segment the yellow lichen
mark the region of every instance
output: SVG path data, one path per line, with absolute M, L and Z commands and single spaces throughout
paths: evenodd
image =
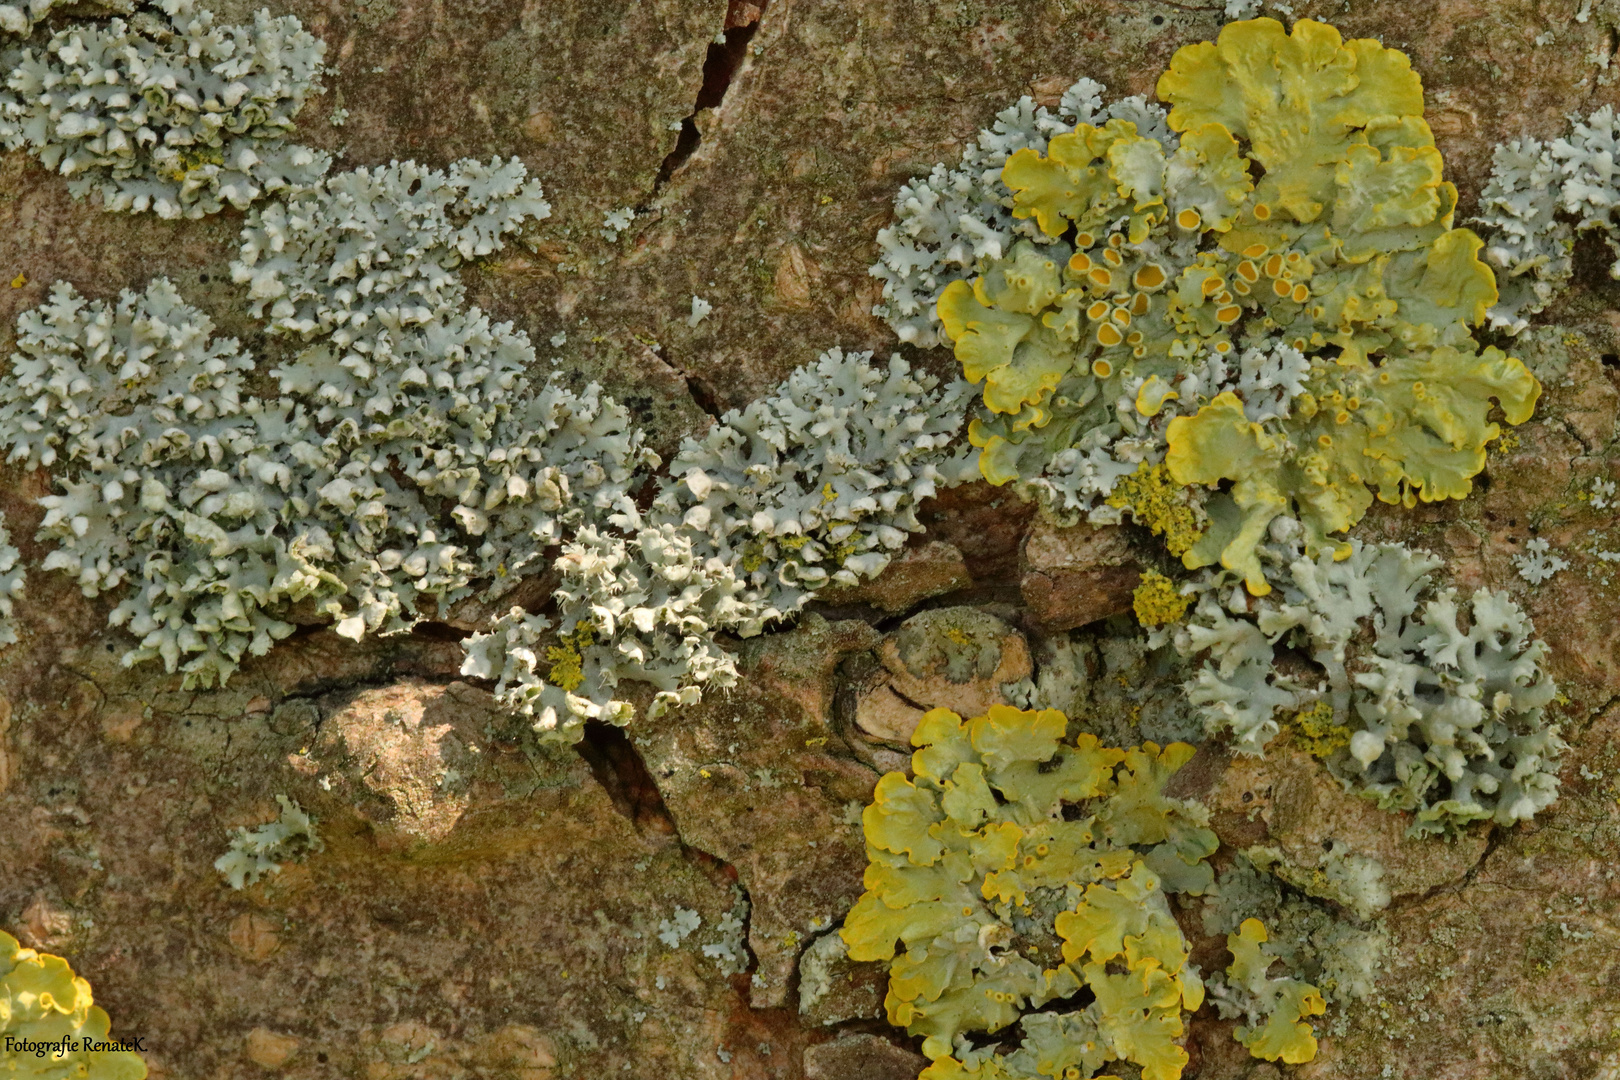
M 1187 488 L 1173 480 L 1165 464 L 1141 463 L 1133 474 L 1120 478 L 1106 501 L 1109 506 L 1129 510 L 1137 523 L 1149 528 L 1154 535 L 1162 535 L 1169 551 L 1174 555 L 1180 556 L 1196 544 L 1202 533 L 1196 513 L 1187 500 Z
M 94 1005 L 90 983 L 75 974 L 65 959 L 22 948 L 16 939 L 0 931 L 0 1040 L 0 1074 L 49 1080 L 80 1078 L 87 1080 L 141 1080 L 148 1075 L 144 1061 L 132 1050 L 113 1048 L 109 1034 L 110 1022 L 106 1011 Z
M 1294 734 L 1295 743 L 1312 756 L 1325 760 L 1349 745 L 1351 732 L 1347 726 L 1335 722 L 1333 706 L 1326 700 L 1319 700 L 1310 708 L 1298 712 L 1286 723 Z
M 1133 593 L 1133 608 L 1139 622 L 1144 626 L 1157 626 L 1177 621 L 1184 616 L 1191 602 L 1191 598 L 1181 593 L 1172 580 L 1150 569 L 1142 574 L 1139 584 Z
M 593 626 L 590 622 L 582 620 L 576 624 L 573 632 L 559 635 L 559 645 L 548 647 L 545 654 L 552 665 L 546 679 L 553 685 L 570 692 L 578 688 L 584 680 L 583 663 L 583 651 L 595 643 Z
M 1018 1052 L 1049 1062 L 1065 1053 L 1086 1064 L 1085 1077 L 1108 1060 L 1134 1061 L 1148 1080 L 1176 1080 L 1188 1058 L 1175 1041 L 1183 1033 L 1183 1010 L 1199 1007 L 1204 985 L 1187 962 L 1189 947 L 1168 907 L 1167 892 L 1204 893 L 1214 880 L 1206 860 L 1218 845 L 1200 807 L 1164 796 L 1163 785 L 1194 753 L 1189 745 L 1111 750 L 1087 733 L 1068 741 L 1064 714 L 997 706 L 969 722 L 942 708 L 925 714 L 913 735 L 912 775 L 885 774 L 863 816 L 868 856 L 864 893 L 846 918 L 841 934 L 853 959 L 889 961 L 890 975 L 885 1005 L 889 1021 L 923 1037 L 932 1077 L 1028 1075 L 1014 1055 L 970 1073 L 949 1052 L 961 1032 L 995 1032 L 1020 1019 L 1023 1011 L 1088 990 L 1096 1000 L 1087 1010 L 1065 1016 L 1072 1037 Z M 1037 904 L 1065 894 L 1075 899 L 1042 930 L 1028 922 Z M 1056 936 L 1060 953 L 1042 948 Z
M 1267 972 L 1276 957 L 1263 946 L 1268 939 L 1266 928 L 1258 919 L 1250 918 L 1243 922 L 1238 932 L 1228 935 L 1228 946 L 1234 960 L 1227 970 L 1229 982 L 1247 991 L 1265 1018 L 1265 1023 L 1253 1027 L 1239 1025 L 1235 1036 L 1256 1058 L 1293 1064 L 1311 1061 L 1316 1056 L 1317 1044 L 1313 1030 L 1304 1018 L 1325 1013 L 1325 1003 L 1317 987 L 1291 977 L 1270 978 Z

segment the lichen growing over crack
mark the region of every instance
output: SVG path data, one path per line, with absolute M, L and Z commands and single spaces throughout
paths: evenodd
M 686 440 L 647 510 L 623 502 L 599 524 L 586 525 L 567 541 L 553 567 L 559 575 L 556 618 L 515 609 L 469 642 L 464 674 L 495 680 L 497 697 L 532 720 L 544 739 L 575 740 L 585 719 L 628 724 L 635 710 L 618 686 L 628 680 L 652 685 L 655 693 L 647 714 L 654 719 L 670 706 L 696 703 L 705 687 L 729 687 L 738 679 L 733 659 L 716 641 L 721 632 L 748 637 L 792 616 L 820 589 L 873 577 L 921 524 L 914 513 L 921 500 L 963 479 L 972 468 L 971 454 L 952 442 L 964 416 L 961 384 L 941 390 L 897 357 L 880 366 L 867 355 L 834 349 L 793 375 L 766 399 L 723 416 L 705 437 Z

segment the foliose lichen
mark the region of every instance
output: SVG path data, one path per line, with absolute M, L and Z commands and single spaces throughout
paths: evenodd
M 1277 591 L 1263 598 L 1249 598 L 1232 572 L 1212 571 L 1182 588 L 1197 599 L 1185 624 L 1159 631 L 1189 657 L 1207 652 L 1208 661 L 1188 687 L 1189 700 L 1201 708 L 1210 734 L 1229 732 L 1238 751 L 1257 755 L 1279 731 L 1279 715 L 1309 713 L 1325 734 L 1342 725 L 1350 736 L 1326 757 L 1327 768 L 1341 781 L 1385 809 L 1413 813 L 1412 834 L 1450 833 L 1477 819 L 1505 825 L 1528 819 L 1555 800 L 1558 789 L 1557 766 L 1564 742 L 1543 713 L 1558 691 L 1545 669 L 1548 647 L 1533 637 L 1533 624 L 1505 593 L 1480 589 L 1464 605 L 1454 589 L 1438 587 L 1431 577 L 1440 560 L 1400 545 L 1351 543 L 1349 557 L 1336 562 L 1331 551 L 1308 555 L 1294 519 L 1277 518 L 1257 551 Z M 1313 662 L 1315 671 L 1284 672 L 1276 663 L 1276 649 L 1289 647 Z
M 1267 929 L 1266 952 L 1278 958 L 1290 976 L 1319 988 L 1326 1004 L 1337 1007 L 1333 1023 L 1337 1029 L 1345 1023 L 1344 1006 L 1372 995 L 1389 945 L 1388 936 L 1375 914 L 1390 901 L 1388 890 L 1365 884 L 1371 875 L 1349 854 L 1329 861 L 1322 875 L 1357 881 L 1354 887 L 1327 889 L 1330 905 L 1308 898 L 1302 885 L 1282 882 L 1274 873 L 1259 869 L 1246 853 L 1240 852 L 1218 876 L 1214 886 L 1203 898 L 1202 927 L 1206 935 L 1232 935 L 1249 918 L 1259 919 Z M 1215 971 L 1208 980 L 1209 999 L 1226 1018 L 1248 1013 L 1250 1004 L 1243 989 L 1229 986 L 1225 973 Z M 1273 871 L 1286 867 L 1282 860 L 1272 860 Z
M 651 684 L 656 691 L 647 712 L 654 719 L 669 707 L 697 702 L 704 687 L 730 687 L 738 677 L 732 658 L 715 640 L 720 632 L 751 636 L 797 613 L 818 590 L 878 574 L 911 533 L 922 531 L 914 512 L 921 501 L 972 471 L 971 450 L 950 445 L 963 420 L 964 390 L 960 383 L 944 389 L 894 356 L 886 366 L 872 364 L 870 354 L 833 350 L 791 376 L 774 394 L 724 416 L 704 437 L 686 439 L 646 511 L 624 500 L 599 523 L 581 526 L 555 561 L 557 617 L 514 610 L 468 641 L 464 674 L 495 680 L 497 697 L 532 720 L 543 738 L 575 740 L 585 719 L 626 725 L 636 710 L 617 688 L 622 680 Z
M 1571 131 L 1548 144 L 1533 138 L 1515 139 L 1496 146 L 1490 180 L 1482 191 L 1477 222 L 1489 229 L 1485 257 L 1497 268 L 1502 296 L 1488 311 L 1492 326 L 1514 335 L 1524 329 L 1533 315 L 1545 309 L 1567 285 L 1573 273 L 1572 254 L 1576 232 L 1599 232 L 1616 257 L 1609 274 L 1620 278 L 1620 225 L 1613 213 L 1620 205 L 1620 186 L 1613 166 L 1620 148 L 1620 122 L 1612 106 L 1604 106 L 1585 118 L 1571 117 Z
M 256 883 L 265 873 L 280 873 L 283 863 L 298 860 L 325 848 L 315 829 L 314 823 L 296 802 L 279 794 L 276 798 L 281 810 L 278 820 L 254 828 L 240 827 L 234 830 L 228 851 L 216 860 L 214 865 L 233 890 L 240 890 Z
M 963 1077 L 1091 1077 L 1109 1060 L 1134 1062 L 1148 1080 L 1174 1080 L 1188 1059 L 1176 1040 L 1183 1032 L 1182 1009 L 1197 1009 L 1204 989 L 1169 905 L 1169 894 L 1203 894 L 1214 880 L 1206 858 L 1218 847 L 1202 806 L 1163 795 L 1164 784 L 1194 753 L 1186 744 L 1109 750 L 1087 733 L 1068 740 L 1064 714 L 998 706 L 967 722 L 944 708 L 925 713 L 913 736 L 912 779 L 897 771 L 885 775 L 863 816 L 869 861 L 863 893 L 840 931 L 853 960 L 889 960 L 888 1021 L 924 1038 L 928 1080 Z M 1021 1047 L 1003 1054 L 996 1043 L 976 1047 L 970 1035 L 998 1032 L 1023 1019 Z M 1024 1012 L 1073 997 L 1074 1011 Z
M 86 979 L 76 975 L 65 959 L 22 947 L 16 939 L 0 931 L 0 1068 L 9 1076 L 33 1077 L 42 1080 L 143 1080 L 148 1074 L 144 1061 L 134 1050 L 99 1048 L 111 1043 L 109 1014 L 93 1003 L 92 988 Z
M 1326 24 L 1259 19 L 1226 25 L 1218 41 L 1184 47 L 1159 82 L 1159 97 L 1172 108 L 1162 128 L 1148 105 L 1136 111 L 1144 125 L 1066 98 L 1073 124 L 1037 112 L 992 134 L 994 167 L 936 174 L 902 199 L 902 227 L 931 238 L 907 263 L 893 241 L 881 276 L 912 287 L 913 299 L 893 299 L 884 312 L 903 337 L 929 295 L 969 381 L 983 384 L 983 412 L 969 428 L 985 477 L 999 484 L 1015 479 L 1057 513 L 1092 517 L 1122 478 L 1162 461 L 1203 527 L 1183 562 L 1241 569 L 1257 596 L 1268 588 L 1253 550 L 1272 517 L 1290 512 L 1305 526 L 1307 549 L 1346 552 L 1338 534 L 1358 521 L 1374 498 L 1405 504 L 1465 496 L 1499 427 L 1487 418 L 1495 401 L 1514 424 L 1529 417 L 1541 388 L 1521 363 L 1471 337 L 1497 293 L 1474 233 L 1451 227 L 1456 197 L 1424 119 L 1421 85 L 1404 55 L 1366 39 L 1346 43 Z M 960 196 L 942 223 L 938 195 L 951 186 Z M 970 220 L 988 240 L 965 243 Z
M 1318 988 L 1290 975 L 1272 977 L 1268 973 L 1278 955 L 1267 947 L 1268 933 L 1259 919 L 1246 918 L 1237 932 L 1229 934 L 1226 940 L 1233 959 L 1226 972 L 1224 987 L 1229 993 L 1218 1000 L 1227 1015 L 1242 1014 L 1248 1023 L 1236 1028 L 1235 1037 L 1257 1058 L 1294 1064 L 1313 1060 L 1318 1047 L 1308 1017 L 1321 1015 L 1327 1007 Z
M 654 502 L 653 520 L 689 531 L 703 557 L 727 563 L 748 586 L 740 601 L 753 609 L 735 625 L 745 637 L 799 610 L 817 589 L 855 584 L 880 572 L 921 526 L 915 511 L 922 501 L 975 475 L 975 454 L 957 442 L 972 389 L 959 379 L 944 386 L 895 354 L 885 363 L 873 363 L 871 353 L 846 353 L 836 347 L 788 377 L 773 394 L 723 416 L 703 437 L 686 439 L 670 466 L 671 479 Z
M 61 283 L 45 306 L 22 315 L 10 378 L 0 385 L 0 438 L 13 462 L 55 467 L 59 494 L 47 497 L 41 537 L 58 541 L 45 566 L 73 573 L 87 596 L 129 586 L 111 619 L 141 641 L 125 663 L 160 658 L 190 684 L 210 685 L 291 632 L 289 607 L 303 601 L 347 636 L 401 629 L 470 595 L 479 581 L 485 601 L 501 596 L 574 526 L 624 508 L 635 471 L 651 460 L 622 410 L 591 385 L 582 394 L 527 380 L 534 353 L 525 336 L 469 307 L 453 269 L 463 260 L 498 249 L 520 222 L 547 209 L 519 162 L 468 162 L 439 173 L 407 163 L 369 173 L 340 175 L 295 196 L 296 214 L 279 202 L 250 217 L 237 270 L 275 333 L 294 335 L 302 347 L 268 373 L 279 396 L 243 394 L 256 362 L 161 278 L 112 304 L 87 301 Z
M 10 535 L 4 524 L 4 515 L 0 513 L 0 648 L 18 641 L 17 629 L 14 620 L 14 605 L 16 600 L 21 599 L 25 591 L 26 569 L 22 563 L 19 550 L 11 544 Z
M 286 142 L 296 115 L 317 86 L 326 44 L 304 31 L 296 18 L 259 11 L 251 25 L 221 25 L 193 0 L 158 0 L 130 18 L 63 28 L 42 47 L 21 46 L 0 53 L 0 69 L 8 73 L 0 90 L 0 142 L 8 149 L 25 149 L 47 167 L 69 178 L 69 191 L 77 197 L 97 192 L 107 210 L 153 212 L 164 218 L 199 217 L 219 211 L 226 203 L 242 210 L 264 195 L 316 182 L 331 164 L 328 154 Z M 25 16 L 22 7 L 0 7 L 0 27 L 9 30 Z M 25 12 L 29 23 L 44 18 L 54 4 L 33 1 Z

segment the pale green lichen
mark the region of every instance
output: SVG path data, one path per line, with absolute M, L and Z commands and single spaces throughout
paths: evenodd
M 1615 162 L 1620 152 L 1620 122 L 1612 106 L 1605 105 L 1585 118 L 1573 118 L 1570 133 L 1547 144 L 1532 138 L 1516 139 L 1495 147 L 1491 178 L 1481 193 L 1478 223 L 1490 229 L 1485 257 L 1498 269 L 1503 294 L 1489 312 L 1492 325 L 1516 335 L 1566 287 L 1574 271 L 1572 255 L 1577 232 L 1601 234 L 1615 258 L 1609 276 L 1620 277 L 1620 224 L 1614 213 L 1620 206 L 1620 184 L 1616 183 Z
M 22 564 L 19 550 L 10 543 L 10 535 L 4 524 L 4 515 L 0 512 L 0 647 L 16 643 L 18 639 L 17 629 L 14 619 L 14 605 L 16 600 L 21 599 L 25 591 L 26 569 Z
M 895 356 L 885 365 L 872 364 L 870 354 L 832 350 L 790 377 L 773 395 L 724 416 L 704 437 L 686 439 L 646 511 L 623 503 L 601 523 L 579 528 L 558 559 L 557 618 L 514 610 L 468 641 L 464 674 L 495 680 L 497 697 L 532 720 L 543 738 L 574 740 L 586 719 L 627 725 L 635 708 L 616 688 L 621 681 L 645 682 L 657 689 L 647 715 L 698 701 L 705 687 L 730 687 L 738 678 L 733 659 L 715 640 L 722 631 L 749 637 L 793 616 L 823 587 L 854 584 L 881 571 L 909 535 L 922 530 L 915 511 L 922 500 L 965 478 L 972 470 L 971 452 L 952 444 L 963 419 L 965 388 L 959 384 L 942 388 Z M 563 639 L 556 647 L 541 644 L 553 626 Z M 576 640 L 582 626 L 589 627 L 588 640 Z
M 1412 833 L 1450 833 L 1477 819 L 1507 825 L 1530 818 L 1557 798 L 1559 756 L 1565 744 L 1543 713 L 1558 691 L 1545 669 L 1547 646 L 1534 638 L 1531 622 L 1506 594 L 1480 589 L 1464 606 L 1453 589 L 1438 588 L 1430 576 L 1439 560 L 1399 545 L 1351 543 L 1348 558 L 1335 562 L 1332 552 L 1306 555 L 1296 522 L 1280 517 L 1257 552 L 1277 590 L 1258 600 L 1244 594 L 1232 572 L 1213 572 L 1189 586 L 1199 597 L 1185 624 L 1165 633 L 1186 656 L 1208 653 L 1208 662 L 1187 688 L 1212 734 L 1229 730 L 1239 751 L 1258 754 L 1280 730 L 1278 717 L 1313 709 L 1313 725 L 1326 718 L 1314 710 L 1325 701 L 1332 719 L 1318 730 L 1348 729 L 1349 739 L 1327 757 L 1327 767 L 1346 784 L 1385 809 L 1413 813 Z M 1312 661 L 1316 671 L 1278 669 L 1276 650 L 1285 647 Z
M 281 810 L 277 820 L 254 828 L 240 827 L 234 830 L 228 851 L 218 858 L 214 865 L 233 890 L 240 890 L 256 883 L 265 873 L 280 873 L 283 863 L 302 859 L 323 849 L 324 845 L 314 828 L 314 823 L 296 802 L 279 794 L 276 798 Z
M 1055 711 L 1025 712 L 997 705 L 969 722 L 942 708 L 924 715 L 913 736 L 912 780 L 897 772 L 885 775 L 863 817 L 868 849 L 867 890 L 846 918 L 842 934 L 852 959 L 890 961 L 886 1009 L 890 1022 L 924 1036 L 924 1052 L 934 1061 L 923 1077 L 1066 1075 L 1091 1075 L 1109 1060 L 1134 1061 L 1149 1080 L 1174 1080 L 1188 1059 L 1175 1040 L 1183 1031 L 1182 1011 L 1202 1002 L 1202 982 L 1187 961 L 1188 946 L 1167 904 L 1167 894 L 1205 892 L 1214 879 L 1205 859 L 1217 846 L 1201 806 L 1164 796 L 1163 785 L 1193 753 L 1186 744 L 1113 751 L 1085 733 L 1067 742 L 1065 716 Z M 1090 1006 L 1025 1023 L 1023 1048 L 1006 1055 L 972 1047 L 968 1034 L 1000 1032 L 1031 1010 L 1084 992 L 1093 996 Z
M 67 176 L 73 195 L 99 194 L 106 210 L 153 212 L 164 218 L 201 217 L 230 205 L 243 210 L 263 196 L 318 181 L 331 163 L 327 154 L 285 142 L 299 112 L 317 84 L 326 45 L 303 30 L 297 18 L 259 11 L 251 25 L 221 25 L 193 0 L 159 0 L 131 18 L 64 28 L 40 48 L 24 47 L 0 54 L 0 67 L 8 72 L 0 97 L 0 141 L 9 149 L 25 148 L 45 166 Z M 0 7 L 0 23 L 18 8 Z M 30 19 L 43 17 L 36 1 Z
M 111 1037 L 108 1013 L 94 1004 L 89 982 L 75 974 L 65 959 L 23 948 L 16 939 L 0 931 L 0 1069 L 5 1075 L 43 1080 L 141 1080 L 148 1075 L 147 1067 L 138 1054 Z
M 922 531 L 915 511 L 923 500 L 974 475 L 973 453 L 957 443 L 971 391 L 960 379 L 944 386 L 895 355 L 886 364 L 872 362 L 871 353 L 847 353 L 835 347 L 789 377 L 772 394 L 740 410 L 729 411 L 704 437 L 687 439 L 670 465 L 670 478 L 654 502 L 652 520 L 674 524 L 690 535 L 705 559 L 717 559 L 735 568 L 745 587 L 737 602 L 750 609 L 733 623 L 746 636 L 797 612 L 816 591 L 831 586 L 849 586 L 880 573 L 912 533 Z
M 307 599 L 347 637 L 400 628 L 473 594 L 475 581 L 492 600 L 537 568 L 567 527 L 621 510 L 635 471 L 650 460 L 621 410 L 590 387 L 582 394 L 527 382 L 534 355 L 525 336 L 464 305 L 465 289 L 452 271 L 462 260 L 496 249 L 525 216 L 546 210 L 520 163 L 461 162 L 443 174 L 407 163 L 364 175 L 344 174 L 298 196 L 294 217 L 279 203 L 249 218 L 239 270 L 278 332 L 296 334 L 305 344 L 270 374 L 280 396 L 243 393 L 256 362 L 233 340 L 211 338 L 212 324 L 162 279 L 112 305 L 86 301 L 61 283 L 46 306 L 22 315 L 9 378 L 0 385 L 0 436 L 13 461 L 56 467 L 60 494 L 48 496 L 41 538 L 58 541 L 45 566 L 73 573 L 87 595 L 126 589 L 111 618 L 140 639 L 125 663 L 157 658 L 202 686 L 227 679 L 245 655 L 260 655 L 291 631 L 287 608 Z

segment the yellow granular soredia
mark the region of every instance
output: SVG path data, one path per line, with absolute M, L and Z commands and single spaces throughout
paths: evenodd
M 1351 732 L 1347 726 L 1336 723 L 1332 706 L 1327 700 L 1320 700 L 1310 708 L 1299 712 L 1287 723 L 1295 735 L 1295 742 L 1310 755 L 1324 760 L 1349 745 Z
M 547 681 L 564 690 L 571 692 L 579 687 L 584 680 L 582 651 L 594 643 L 594 627 L 588 622 L 579 622 L 572 634 L 560 635 L 560 645 L 547 648 L 546 655 L 552 666 L 547 675 Z
M 1133 593 L 1133 608 L 1140 623 L 1144 626 L 1157 626 L 1177 621 L 1184 616 L 1192 599 L 1180 593 L 1171 579 L 1150 569 L 1142 574 L 1140 583 Z
M 1197 516 L 1186 498 L 1186 489 L 1175 482 L 1164 464 L 1152 465 L 1143 462 L 1134 473 L 1117 481 L 1111 494 L 1106 501 L 1109 506 L 1129 510 L 1137 523 L 1150 529 L 1154 535 L 1162 535 L 1171 554 L 1180 556 L 1193 547 L 1202 535 Z

